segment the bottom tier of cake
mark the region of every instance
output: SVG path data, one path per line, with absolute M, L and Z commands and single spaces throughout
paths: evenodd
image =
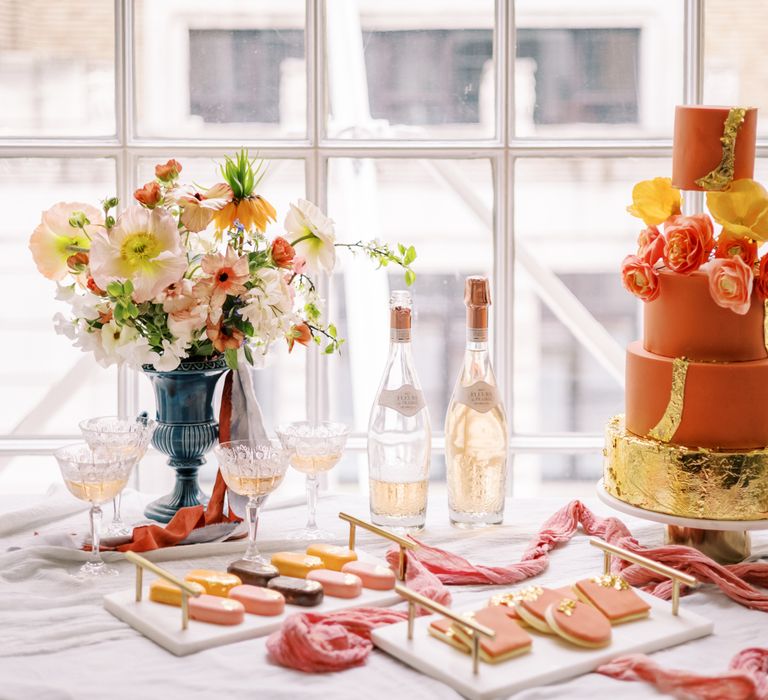
M 768 448 L 756 450 L 723 452 L 699 448 L 687 448 L 637 436 L 626 430 L 623 415 L 612 418 L 606 429 L 604 476 L 604 487 L 611 495 L 634 506 L 679 517 L 724 520 L 755 520 L 768 518 Z

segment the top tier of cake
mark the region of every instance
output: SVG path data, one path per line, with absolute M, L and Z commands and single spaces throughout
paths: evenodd
M 673 186 L 683 190 L 705 190 L 695 182 L 702 178 L 717 168 L 723 158 L 723 146 L 724 126 L 730 111 L 730 107 L 721 107 L 692 105 L 676 106 L 674 130 L 672 182 Z M 753 177 L 754 169 L 757 115 L 757 109 L 749 108 L 745 110 L 744 119 L 736 133 L 733 180 Z

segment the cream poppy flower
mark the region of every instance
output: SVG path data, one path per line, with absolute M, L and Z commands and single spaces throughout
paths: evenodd
M 189 232 L 200 232 L 207 228 L 212 221 L 216 212 L 224 208 L 232 198 L 232 190 L 226 183 L 220 183 L 203 192 L 192 189 L 182 190 L 174 197 L 181 210 L 181 222 Z
M 187 268 L 187 256 L 181 245 L 175 219 L 167 212 L 161 209 L 148 210 L 139 206 L 132 206 L 122 214 L 108 236 L 97 236 L 92 243 L 90 258 L 91 273 L 99 288 L 106 289 L 110 282 L 131 280 L 134 287 L 133 299 L 139 304 L 155 297 L 164 289 L 182 278 Z
M 332 274 L 335 264 L 335 245 L 336 238 L 333 220 L 329 218 L 313 203 L 303 199 L 299 199 L 296 205 L 290 203 L 290 209 L 286 217 L 284 226 L 287 232 L 296 237 L 291 243 L 296 253 L 306 261 L 307 267 L 314 271 L 322 270 L 328 274 Z
M 92 244 L 90 240 L 104 223 L 102 212 L 91 205 L 77 202 L 60 202 L 43 213 L 41 221 L 30 237 L 29 247 L 38 270 L 47 278 L 56 281 L 63 279 L 68 273 L 67 259 L 83 250 L 88 250 Z M 90 223 L 85 226 L 85 230 L 69 225 L 69 219 L 78 211 L 85 214 Z

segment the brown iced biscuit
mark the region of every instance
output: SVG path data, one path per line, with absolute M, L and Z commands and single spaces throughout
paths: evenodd
M 552 589 L 536 586 L 530 586 L 519 591 L 514 599 L 514 606 L 517 613 L 531 628 L 543 633 L 550 634 L 552 631 L 545 617 L 545 613 L 549 605 L 557 602 L 563 598 L 562 594 Z
M 236 575 L 244 584 L 261 587 L 266 587 L 269 580 L 278 576 L 279 572 L 275 566 L 241 559 L 231 563 L 227 569 L 228 573 Z
M 650 610 L 650 605 L 636 594 L 632 587 L 620 576 L 613 573 L 577 581 L 574 587 L 575 592 L 582 601 L 590 604 L 602 613 L 613 624 L 618 624 L 647 617 Z
M 428 629 L 428 633 L 432 636 L 446 643 L 463 652 L 470 653 L 470 648 L 453 632 L 451 619 L 441 618 L 430 623 Z
M 324 595 L 322 585 L 316 581 L 284 576 L 279 576 L 270 580 L 267 585 L 268 588 L 278 591 L 284 596 L 286 603 L 306 607 L 313 607 L 319 605 L 323 600 Z
M 563 598 L 559 601 L 551 604 L 546 608 L 545 617 L 552 631 L 560 637 L 575 645 L 590 648 L 600 648 L 606 646 L 610 643 L 612 634 L 610 621 L 596 609 L 587 604 L 572 598 Z
M 498 663 L 522 654 L 531 650 L 532 640 L 529 634 L 516 622 L 508 617 L 504 609 L 498 606 L 484 608 L 473 613 L 469 613 L 463 616 L 479 623 L 495 631 L 495 637 L 491 639 L 480 636 L 480 658 L 487 663 Z M 453 633 L 468 647 L 471 643 L 471 638 L 469 632 L 459 624 L 454 622 L 452 626 Z

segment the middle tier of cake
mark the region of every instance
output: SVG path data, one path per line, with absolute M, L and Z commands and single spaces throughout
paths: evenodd
M 768 411 L 763 407 L 768 406 L 768 359 L 743 362 L 687 362 L 683 382 L 679 377 L 676 389 L 682 395 L 676 398 L 677 410 L 670 406 L 673 386 L 673 359 L 646 351 L 639 340 L 628 345 L 626 372 L 626 428 L 637 436 L 649 436 L 665 417 L 667 430 L 670 424 L 678 426 L 667 439 L 670 443 L 690 447 L 701 447 L 716 450 L 749 450 L 768 447 Z M 670 413 L 675 413 L 674 420 L 670 421 Z

